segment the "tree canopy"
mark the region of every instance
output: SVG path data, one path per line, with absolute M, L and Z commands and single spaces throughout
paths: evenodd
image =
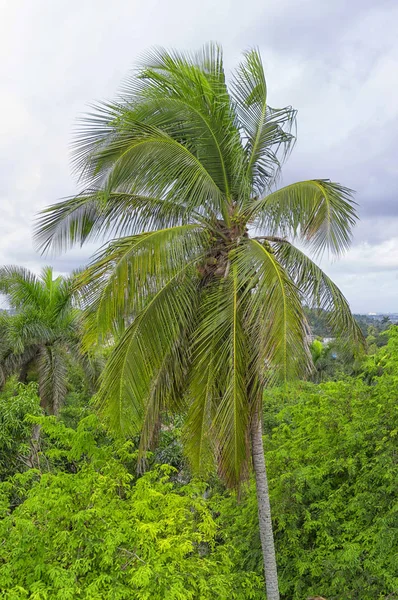
M 87 356 L 83 353 L 81 345 L 82 327 L 81 313 L 73 301 L 74 292 L 73 287 L 74 275 L 67 277 L 58 276 L 54 278 L 52 267 L 45 267 L 39 276 L 22 267 L 6 266 L 0 269 L 0 293 L 4 294 L 10 306 L 13 310 L 13 314 L 3 313 L 0 317 L 0 383 L 2 387 L 9 377 L 16 374 L 22 382 L 26 382 L 30 373 L 38 382 L 42 407 L 50 413 L 57 413 L 65 398 L 68 386 L 67 377 L 68 363 L 76 362 L 83 366 L 88 376 L 95 376 Z

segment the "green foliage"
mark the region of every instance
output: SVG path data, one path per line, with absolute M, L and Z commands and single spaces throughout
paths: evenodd
M 364 336 L 368 336 L 370 335 L 375 337 L 374 341 L 377 347 L 381 347 L 387 344 L 387 338 L 383 333 L 389 329 L 392 324 L 390 319 L 388 316 L 380 317 L 382 316 L 354 315 L 355 318 L 359 325 Z
M 314 340 L 310 347 L 315 369 L 311 374 L 310 380 L 318 383 L 330 380 L 337 380 L 345 377 L 358 375 L 362 371 L 366 357 L 364 352 L 358 353 L 357 349 L 340 338 L 336 337 L 322 342 L 318 339 Z M 386 345 L 388 341 L 388 331 L 392 324 L 388 317 L 381 319 L 374 319 L 365 315 L 354 315 L 356 321 L 366 337 L 366 355 L 377 355 L 378 349 Z M 327 329 L 324 329 L 326 321 L 325 315 L 318 311 L 307 310 L 311 330 L 319 335 L 323 330 L 323 335 L 328 335 Z
M 149 472 L 137 478 L 138 441 L 111 438 L 77 390 L 68 397 L 61 419 L 39 416 L 26 418 L 27 413 L 38 411 L 38 399 L 33 385 L 9 387 L 1 396 L 0 409 L 4 424 L 0 457 L 8 451 L 9 465 L 2 461 L 3 479 L 0 488 L 0 595 L 7 600 L 74 598 L 91 599 L 170 598 L 259 600 L 262 596 L 262 561 L 254 481 L 239 496 L 226 491 L 215 477 L 208 485 L 191 479 L 182 454 L 182 418 L 171 419 L 160 431 L 156 453 L 148 457 Z M 398 544 L 398 515 L 396 498 L 398 415 L 396 396 L 398 381 L 398 327 L 390 328 L 387 345 L 365 360 L 362 376 L 315 385 L 306 381 L 268 391 L 264 398 L 265 442 L 282 600 L 300 600 L 314 594 L 332 600 L 394 600 L 398 595 L 396 560 Z M 40 469 L 29 469 L 16 458 L 29 450 L 28 442 L 33 421 L 41 425 Z M 170 461 L 175 467 L 156 463 Z
M 68 370 L 71 364 L 80 363 L 87 375 L 93 375 L 89 357 L 82 354 L 80 345 L 81 339 L 81 312 L 73 304 L 74 288 L 74 276 L 53 278 L 53 271 L 51 267 L 45 267 L 39 277 L 26 269 L 14 266 L 5 266 L 0 269 L 0 292 L 4 294 L 16 314 L 0 316 L 0 387 L 12 375 L 17 375 L 22 383 L 31 378 L 37 380 L 42 407 L 49 413 L 57 413 L 64 402 L 68 389 Z
M 300 600 L 311 595 L 321 595 L 330 600 L 369 600 L 394 599 L 398 597 L 397 557 L 398 545 L 398 508 L 396 496 L 396 483 L 398 479 L 397 445 L 398 427 L 398 409 L 396 399 L 398 380 L 398 328 L 391 328 L 388 345 L 366 360 L 363 377 L 315 385 L 304 383 L 268 393 L 265 398 L 266 454 L 280 578 L 281 595 L 284 600 Z M 260 570 L 261 561 L 260 541 L 256 530 L 257 518 L 254 485 L 239 505 L 232 497 L 214 499 L 224 534 L 240 551 L 242 568 Z
M 310 380 L 318 383 L 330 380 L 337 380 L 345 377 L 360 374 L 365 356 L 365 353 L 358 353 L 354 347 L 345 343 L 340 339 L 333 339 L 323 344 L 319 340 L 315 339 L 310 346 L 313 358 L 314 366 L 314 370 L 311 374 Z
M 395 394 L 391 393 L 391 381 L 383 380 L 372 388 L 356 380 L 325 384 L 318 390 L 307 390 L 296 407 L 288 408 L 280 415 L 282 421 L 269 442 L 268 463 L 273 486 L 272 500 L 276 510 L 276 542 L 283 542 L 279 554 L 280 566 L 284 574 L 281 588 L 288 598 L 299 598 L 306 593 L 321 593 L 328 598 L 339 598 L 342 590 L 346 599 L 375 599 L 397 590 L 398 586 L 395 569 L 396 551 L 398 544 L 398 518 L 395 491 L 398 469 L 393 459 L 395 453 L 398 416 Z
M 131 442 L 111 442 L 93 414 L 81 420 L 77 430 L 70 429 L 52 417 L 40 417 L 46 457 L 44 463 L 50 470 L 33 470 L 17 475 L 0 485 L 0 589 L 5 600 L 108 599 L 173 599 L 177 600 L 227 598 L 239 600 L 260 599 L 262 586 L 261 578 L 238 567 L 235 548 L 223 539 L 223 535 L 204 497 L 205 484 L 193 482 L 186 485 L 176 484 L 170 480 L 176 469 L 167 465 L 159 466 L 137 480 L 130 474 L 136 463 L 137 453 Z
M 322 355 L 323 347 L 323 346 L 321 342 L 319 340 L 315 339 L 312 343 L 310 347 L 311 352 L 314 365 L 315 367 Z
M 30 451 L 30 440 L 32 432 L 32 424 L 27 418 L 28 415 L 40 415 L 39 398 L 37 392 L 37 386 L 34 382 L 26 386 L 11 379 L 0 394 L 0 481 L 12 475 L 29 467 L 28 458 Z
M 374 316 L 354 314 L 354 317 L 364 337 L 367 338 L 368 353 L 375 353 L 378 348 L 387 344 L 387 339 L 384 333 L 389 328 L 392 323 L 388 316 Z M 327 312 L 323 310 L 307 308 L 305 310 L 306 316 L 309 323 L 312 335 L 322 338 L 328 338 L 333 337 L 333 332 L 329 324 Z

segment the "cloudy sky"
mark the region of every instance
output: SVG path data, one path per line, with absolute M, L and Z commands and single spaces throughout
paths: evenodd
M 64 196 L 73 194 L 78 189 L 70 171 L 69 151 L 74 123 L 92 101 L 113 97 L 125 75 L 145 49 L 155 44 L 193 50 L 211 39 L 223 44 L 227 68 L 231 68 L 238 62 L 240 52 L 252 46 L 260 47 L 266 67 L 270 104 L 274 106 L 290 104 L 298 109 L 298 143 L 284 170 L 283 183 L 309 178 L 330 178 L 356 190 L 361 220 L 357 227 L 351 250 L 340 261 L 322 263 L 325 269 L 341 287 L 355 312 L 398 312 L 398 167 L 396 146 L 398 130 L 398 4 L 395 0 L 279 0 L 112 0 L 0 0 L 0 106 L 2 117 L 0 144 L 0 263 L 21 264 L 37 271 L 47 261 L 34 252 L 31 237 L 32 222 L 38 210 Z M 87 260 L 90 249 L 76 249 L 52 261 L 57 271 L 66 272 Z

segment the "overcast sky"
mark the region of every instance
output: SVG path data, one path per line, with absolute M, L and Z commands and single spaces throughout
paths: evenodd
M 0 107 L 2 116 L 0 146 L 0 263 L 23 265 L 35 270 L 49 262 L 33 252 L 31 229 L 35 213 L 48 204 L 78 191 L 70 169 L 69 152 L 74 123 L 90 102 L 113 97 L 121 82 L 138 57 L 150 46 L 161 45 L 194 50 L 210 39 L 223 44 L 226 64 L 230 69 L 238 62 L 240 52 L 252 46 L 259 46 L 266 67 L 270 105 L 277 106 L 292 104 L 298 111 L 298 142 L 285 168 L 282 183 L 311 178 L 329 178 L 355 189 L 361 220 L 356 228 L 352 248 L 343 258 L 333 262 L 324 261 L 323 266 L 345 293 L 354 312 L 398 312 L 398 167 L 396 146 L 398 129 L 398 2 L 393 0 L 273 0 L 100 0 L 0 0 Z M 89 248 L 77 248 L 51 262 L 58 272 L 66 272 L 88 260 Z

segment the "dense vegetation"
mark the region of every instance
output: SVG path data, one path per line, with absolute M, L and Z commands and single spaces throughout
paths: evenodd
M 4 599 L 148 599 L 263 598 L 262 565 L 254 484 L 241 490 L 241 498 L 226 490 L 215 476 L 206 482 L 192 479 L 180 445 L 181 431 L 178 420 L 162 430 L 157 453 L 149 456 L 145 475 L 136 476 L 138 440 L 111 438 L 87 404 L 86 393 L 77 376 L 60 418 L 40 416 L 36 384 L 22 385 L 11 381 L 1 395 L 0 410 L 1 430 L 0 455 L 8 460 L 1 463 L 0 584 Z M 280 577 L 281 598 L 296 600 L 319 594 L 331 600 L 376 600 L 398 598 L 396 552 L 398 545 L 398 516 L 396 490 L 398 471 L 396 444 L 398 433 L 398 329 L 391 329 L 388 344 L 362 363 L 362 376 L 317 385 L 306 382 L 268 392 L 264 399 L 265 441 Z M 30 469 L 26 463 L 32 425 L 41 422 L 40 468 Z
M 327 320 L 327 315 L 324 310 L 319 310 L 306 308 L 306 315 L 311 328 L 311 332 L 313 340 L 311 346 L 312 357 L 315 369 L 311 376 L 312 380 L 317 383 L 331 379 L 337 380 L 347 375 L 358 375 L 361 370 L 361 360 L 352 345 L 348 345 L 339 337 L 335 338 Z M 375 354 L 379 348 L 387 344 L 387 332 L 392 323 L 387 315 L 378 317 L 358 314 L 353 315 L 366 341 L 368 354 Z

